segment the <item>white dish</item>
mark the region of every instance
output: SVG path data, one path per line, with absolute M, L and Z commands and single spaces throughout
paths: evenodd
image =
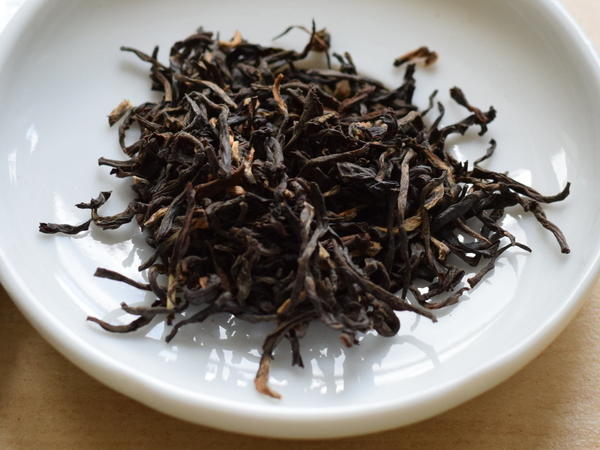
M 557 2 L 537 0 L 384 1 L 304 2 L 197 2 L 47 1 L 29 0 L 3 34 L 0 43 L 0 137 L 0 206 L 4 212 L 0 227 L 0 279 L 29 321 L 63 354 L 95 378 L 153 408 L 189 421 L 238 432 L 277 437 L 314 438 L 360 434 L 408 424 L 444 411 L 498 384 L 536 356 L 563 328 L 578 309 L 599 268 L 599 221 L 600 163 L 597 150 L 600 144 L 600 70 L 592 48 Z M 200 25 L 228 36 L 239 28 L 248 39 L 265 43 L 290 23 L 308 24 L 313 17 L 332 32 L 335 49 L 350 50 L 359 68 L 391 85 L 400 83 L 401 73 L 390 64 L 395 56 L 426 43 L 442 56 L 436 67 L 418 73 L 418 97 L 423 101 L 433 88 L 440 88 L 445 102 L 450 86 L 461 85 L 474 104 L 495 106 L 500 113 L 489 134 L 500 142 L 490 167 L 504 169 L 543 192 L 555 193 L 569 180 L 573 182 L 572 195 L 565 202 L 547 207 L 547 213 L 565 232 L 573 249 L 570 256 L 561 255 L 551 235 L 528 218 L 506 219 L 512 232 L 535 249 L 531 256 L 515 250 L 502 259 L 494 273 L 464 301 L 446 313 L 436 325 L 403 312 L 400 336 L 388 339 L 368 335 L 359 347 L 343 351 L 335 335 L 314 326 L 302 345 L 307 369 L 290 368 L 290 357 L 285 348 L 276 355 L 271 384 L 285 397 L 278 402 L 255 393 L 252 381 L 257 367 L 261 335 L 245 336 L 249 328 L 240 323 L 233 334 L 225 316 L 185 330 L 170 344 L 164 344 L 162 324 L 128 336 L 108 334 L 83 319 L 89 314 L 124 321 L 118 303 L 143 299 L 134 289 L 92 276 L 97 265 L 117 269 L 134 277 L 144 250 L 132 226 L 113 232 L 92 231 L 80 237 L 45 236 L 36 232 L 39 221 L 76 222 L 85 216 L 71 206 L 109 188 L 118 194 L 108 207 L 115 211 L 124 204 L 128 189 L 95 165 L 98 156 L 120 158 L 115 131 L 106 126 L 105 116 L 123 97 L 139 103 L 150 95 L 145 65 L 117 49 L 124 44 L 148 50 L 158 42 L 164 50 Z M 457 140 L 455 149 L 472 160 L 487 141 Z M 300 33 L 282 40 L 281 45 L 300 47 L 307 37 Z

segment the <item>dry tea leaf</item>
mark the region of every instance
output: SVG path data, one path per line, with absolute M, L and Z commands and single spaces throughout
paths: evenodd
M 300 344 L 310 322 L 319 321 L 337 332 L 345 346 L 357 345 L 360 336 L 372 330 L 383 336 L 396 336 L 400 327 L 397 311 L 409 311 L 436 321 L 432 311 L 454 304 L 493 269 L 498 258 L 512 246 L 531 251 L 501 226 L 505 209 L 515 206 L 530 214 L 557 239 L 563 253 L 570 252 L 563 233 L 546 217 L 541 204 L 564 200 L 569 195 L 569 184 L 558 195 L 546 196 L 504 174 L 484 169 L 479 164 L 493 155 L 497 143 L 493 140 L 473 166 L 449 155 L 446 139 L 475 127 L 484 135 L 497 114 L 493 107 L 482 109 L 472 105 L 458 87 L 449 91 L 453 100 L 466 109 L 463 120 L 441 127 L 445 107 L 431 95 L 425 111 L 414 104 L 416 58 L 431 65 L 438 55 L 424 46 L 397 59 L 395 65 L 407 64 L 401 85 L 392 89 L 359 74 L 349 53 L 332 55 L 339 64 L 327 69 L 305 69 L 296 64 L 313 51 L 324 53 L 329 64 L 330 34 L 313 28 L 295 27 L 309 34 L 308 42 L 300 52 L 246 42 L 238 31 L 231 41 L 217 41 L 212 33 L 201 30 L 171 47 L 168 66 L 158 61 L 158 48 L 149 54 L 123 46 L 148 65 L 153 89 L 163 93 L 161 100 L 134 106 L 124 101 L 108 116 L 111 125 L 120 119 L 119 140 L 126 160 L 99 159 L 118 178 L 132 178 L 133 199 L 121 213 L 105 217 L 100 210 L 111 195 L 108 191 L 77 207 L 89 210 L 92 218 L 78 225 L 40 223 L 40 232 L 75 234 L 94 226 L 113 230 L 135 219 L 154 252 L 139 268 L 147 273 L 148 283 L 130 279 L 108 269 L 98 269 L 96 275 L 150 291 L 155 299 L 149 306 L 121 307 L 138 318 L 127 325 L 112 325 L 97 318 L 88 318 L 108 331 L 120 333 L 136 330 L 161 316 L 171 328 L 167 340 L 174 339 L 179 329 L 225 312 L 247 322 L 271 322 L 274 330 L 265 337 L 255 383 L 258 392 L 280 399 L 267 383 L 274 350 L 284 338 L 290 343 L 292 364 L 303 367 Z M 141 130 L 141 137 L 131 145 L 124 145 L 132 126 Z M 473 267 L 468 274 L 463 263 Z

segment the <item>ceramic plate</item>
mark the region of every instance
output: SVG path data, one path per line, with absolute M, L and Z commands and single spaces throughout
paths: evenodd
M 598 62 L 586 39 L 556 2 L 537 0 L 431 0 L 326 2 L 319 0 L 296 2 L 254 1 L 28 1 L 8 27 L 0 40 L 0 210 L 0 273 L 3 284 L 32 324 L 63 354 L 95 378 L 142 403 L 185 420 L 238 432 L 281 437 L 329 437 L 365 433 L 403 425 L 440 413 L 488 389 L 514 373 L 551 342 L 577 310 L 598 269 L 600 214 L 598 209 L 600 94 Z M 332 33 L 334 50 L 351 52 L 359 69 L 391 86 L 400 84 L 402 73 L 390 64 L 396 56 L 424 44 L 441 54 L 436 66 L 418 73 L 418 102 L 422 105 L 433 88 L 440 89 L 442 102 L 449 104 L 448 88 L 461 85 L 474 105 L 494 105 L 500 113 L 485 140 L 474 135 L 450 143 L 457 156 L 473 160 L 492 136 L 500 143 L 489 167 L 508 172 L 545 193 L 555 193 L 572 180 L 572 194 L 566 201 L 546 207 L 547 215 L 563 229 L 572 247 L 571 255 L 561 255 L 551 235 L 518 211 L 505 219 L 505 226 L 535 250 L 531 256 L 517 249 L 505 254 L 492 274 L 458 306 L 442 312 L 437 325 L 402 312 L 402 329 L 396 338 L 365 336 L 360 346 L 344 350 L 336 335 L 319 326 L 312 327 L 302 346 L 306 369 L 291 368 L 289 348 L 282 345 L 272 369 L 272 386 L 284 396 L 280 402 L 257 394 L 253 385 L 262 337 L 269 327 L 256 329 L 222 316 L 183 330 L 169 345 L 162 340 L 166 330 L 161 322 L 129 336 L 108 334 L 84 319 L 90 314 L 117 322 L 131 319 L 119 311 L 119 303 L 145 301 L 133 288 L 93 277 L 96 266 L 108 267 L 138 278 L 137 267 L 148 253 L 133 225 L 113 232 L 92 231 L 77 237 L 40 235 L 37 231 L 38 221 L 79 222 L 86 214 L 72 206 L 104 190 L 114 190 L 115 198 L 106 209 L 116 212 L 126 204 L 130 190 L 96 165 L 97 157 L 121 158 L 115 131 L 106 125 L 106 114 L 125 97 L 138 104 L 149 97 L 147 67 L 129 54 L 119 53 L 119 46 L 128 45 L 148 51 L 157 43 L 165 51 L 172 42 L 193 32 L 200 25 L 229 37 L 238 28 L 250 40 L 266 44 L 288 24 L 309 24 L 313 17 Z M 279 45 L 301 48 L 307 37 L 299 31 L 286 37 Z M 448 106 L 449 121 L 463 113 L 457 107 Z

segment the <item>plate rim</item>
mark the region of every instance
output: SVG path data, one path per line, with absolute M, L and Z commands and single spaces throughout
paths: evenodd
M 313 408 L 298 409 L 267 402 L 263 405 L 247 404 L 207 397 L 201 393 L 191 396 L 174 386 L 161 382 L 134 370 L 128 365 L 116 362 L 78 337 L 58 320 L 39 315 L 44 310 L 25 282 L 12 266 L 0 243 L 0 282 L 16 306 L 40 334 L 60 353 L 88 374 L 105 385 L 154 409 L 186 421 L 205 425 L 224 430 L 262 436 L 285 438 L 324 438 L 353 436 L 407 425 L 432 417 L 469 400 L 494 387 L 518 371 L 543 351 L 560 333 L 580 309 L 600 274 L 600 246 L 587 265 L 585 273 L 560 308 L 527 339 L 510 348 L 476 371 L 440 385 L 420 394 L 364 406 Z M 593 45 L 559 0 L 527 0 L 545 9 L 551 16 L 554 27 L 562 28 L 569 40 L 568 45 L 578 53 L 577 57 L 586 65 L 585 69 L 600 91 L 600 60 Z M 26 0 L 0 34 L 0 68 L 10 56 L 15 44 L 28 25 L 51 0 Z

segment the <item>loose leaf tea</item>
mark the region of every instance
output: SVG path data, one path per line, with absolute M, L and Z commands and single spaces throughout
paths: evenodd
M 546 196 L 504 174 L 482 168 L 481 164 L 493 155 L 497 143 L 493 140 L 473 166 L 455 159 L 446 149 L 446 140 L 475 126 L 482 136 L 496 116 L 496 110 L 474 107 L 459 88 L 450 89 L 451 98 L 466 110 L 464 120 L 443 126 L 444 106 L 431 95 L 428 108 L 421 110 L 413 103 L 416 63 L 433 64 L 439 56 L 424 46 L 395 60 L 395 66 L 405 65 L 403 83 L 393 90 L 358 73 L 350 54 L 332 54 L 337 67 L 300 69 L 296 63 L 313 51 L 329 55 L 330 34 L 313 28 L 290 27 L 282 34 L 301 29 L 310 35 L 302 52 L 249 43 L 238 33 L 229 41 L 221 41 L 202 29 L 171 47 L 168 65 L 158 61 L 158 47 L 148 54 L 129 47 L 121 48 L 149 64 L 152 88 L 162 94 L 162 100 L 135 106 L 124 100 L 109 115 L 110 126 L 119 122 L 119 143 L 128 160 L 98 159 L 117 177 L 131 179 L 135 197 L 123 212 L 109 217 L 100 213 L 110 191 L 76 207 L 90 210 L 91 219 L 78 226 L 40 223 L 40 232 L 74 234 L 87 230 L 91 224 L 107 231 L 136 220 L 155 253 L 138 268 L 147 273 L 147 284 L 100 267 L 94 275 L 130 284 L 156 296 L 150 307 L 122 305 L 123 310 L 138 317 L 128 325 L 113 325 L 97 318 L 88 318 L 106 330 L 119 333 L 134 331 L 161 316 L 172 327 L 166 341 L 171 341 L 183 326 L 200 322 L 214 314 L 228 313 L 248 322 L 271 322 L 274 330 L 265 338 L 255 384 L 260 393 L 280 398 L 268 385 L 269 369 L 275 347 L 285 338 L 291 344 L 292 364 L 303 367 L 299 343 L 311 322 L 318 321 L 337 331 L 345 346 L 356 345 L 360 335 L 373 330 L 382 336 L 396 336 L 400 327 L 397 311 L 408 311 L 436 320 L 432 311 L 452 305 L 479 283 L 505 251 L 513 247 L 531 251 L 500 225 L 506 209 L 515 206 L 529 213 L 556 237 L 563 254 L 570 250 L 560 229 L 548 220 L 540 204 L 561 201 L 569 195 L 569 183 L 558 195 Z M 126 145 L 126 134 L 134 126 L 142 131 L 138 141 Z

